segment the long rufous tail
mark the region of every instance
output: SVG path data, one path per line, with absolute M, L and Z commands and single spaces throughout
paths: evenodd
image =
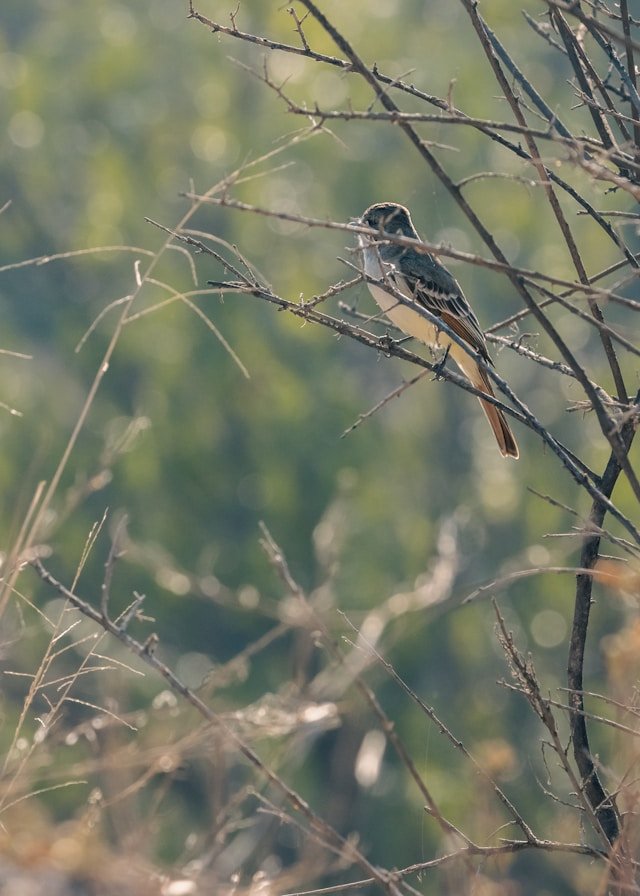
M 516 460 L 519 456 L 519 450 L 514 436 L 502 411 L 494 405 L 479 399 L 480 403 L 495 436 L 502 457 L 512 457 Z M 477 367 L 478 379 L 470 380 L 474 386 L 490 395 L 495 397 L 490 381 L 483 370 Z

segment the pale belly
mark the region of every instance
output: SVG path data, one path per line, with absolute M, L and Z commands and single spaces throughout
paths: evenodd
M 369 288 L 377 304 L 393 324 L 405 333 L 430 346 L 435 346 L 445 349 L 451 344 L 450 338 L 424 317 L 411 308 L 400 303 L 400 301 L 383 289 L 370 283 Z
M 449 355 L 475 387 L 483 387 L 483 378 L 476 363 L 457 343 L 452 341 L 447 334 L 442 331 L 416 311 L 405 305 L 385 290 L 369 282 L 369 289 L 377 304 L 389 319 L 395 325 L 404 333 L 431 347 L 449 351 Z

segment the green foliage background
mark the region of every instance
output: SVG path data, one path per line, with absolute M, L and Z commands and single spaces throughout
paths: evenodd
M 503 785 L 540 834 L 579 840 L 579 830 L 547 830 L 555 813 L 533 778 L 548 775 L 541 763 L 538 726 L 521 699 L 495 684 L 506 672 L 494 634 L 494 614 L 487 600 L 462 608 L 459 601 L 479 584 L 521 567 L 574 564 L 578 541 L 544 537 L 571 529 L 573 518 L 530 494 L 530 487 L 586 512 L 589 504 L 530 433 L 519 427 L 520 463 L 501 461 L 475 399 L 448 385 L 424 380 L 342 440 L 340 434 L 413 370 L 278 312 L 250 296 L 203 297 L 199 302 L 250 371 L 247 380 L 210 331 L 180 303 L 144 317 L 126 329 L 64 477 L 49 525 L 53 569 L 70 582 L 93 521 L 127 512 L 132 546 L 117 570 L 113 604 L 124 607 L 134 589 L 145 594 L 164 655 L 196 678 L 227 661 L 270 627 L 283 589 L 258 544 L 261 519 L 284 549 L 295 577 L 313 594 L 331 572 L 324 618 L 337 635 L 349 632 L 340 609 L 357 625 L 391 594 L 409 591 L 431 570 L 441 537 L 457 537 L 462 558 L 451 601 L 390 624 L 380 646 L 409 684 L 473 750 L 489 750 L 502 739 L 515 750 Z M 0 219 L 3 264 L 84 247 L 130 245 L 155 252 L 164 237 L 145 216 L 172 228 L 188 206 L 180 191 L 202 190 L 305 125 L 242 65 L 261 69 L 263 52 L 188 21 L 185 2 L 41 1 L 4 0 L 0 20 L 0 89 L 6 122 L 0 149 L 0 201 L 12 200 Z M 109 312 L 77 353 L 76 345 L 103 307 L 133 290 L 136 252 L 113 251 L 0 273 L 1 347 L 33 355 L 31 362 L 0 355 L 0 399 L 24 416 L 0 413 L 0 542 L 9 545 L 40 479 L 51 479 L 119 312 Z M 329 132 L 291 147 L 234 194 L 249 203 L 343 221 L 383 198 L 408 204 L 424 237 L 482 254 L 478 238 L 397 128 L 377 123 L 333 123 Z M 451 90 L 456 105 L 472 116 L 508 118 L 461 5 L 445 0 L 328 0 L 321 5 L 368 61 L 438 97 Z M 350 771 L 345 768 L 373 721 L 349 692 L 341 728 L 324 736 L 285 772 L 312 804 L 334 818 L 342 831 L 361 830 L 364 848 L 378 865 L 400 866 L 431 856 L 439 839 L 419 796 L 388 750 L 381 779 L 372 791 L 345 790 L 340 807 L 326 807 L 327 787 Z M 310 297 L 350 274 L 337 257 L 349 257 L 343 234 L 291 225 L 226 209 L 203 208 L 196 225 L 238 246 L 284 297 Z M 521 181 L 490 178 L 469 185 L 466 194 L 515 264 L 570 278 L 573 272 L 540 190 Z M 547 689 L 563 685 L 572 602 L 572 578 L 544 576 L 515 583 L 499 599 L 522 650 L 531 650 Z M 477 784 L 471 771 L 397 688 L 375 669 L 369 676 L 444 808 L 462 823 Z M 607 454 L 594 421 L 564 412 L 580 391 L 510 353 L 493 351 L 500 371 L 541 420 L 599 470 Z M 580 110 L 569 112 L 571 96 L 561 58 L 529 30 L 510 0 L 489 0 L 483 12 L 550 105 L 558 104 L 577 132 L 588 121 Z M 268 55 L 269 71 L 302 103 L 365 108 L 371 97 L 355 77 L 279 53 Z M 497 170 L 530 180 L 533 173 L 471 128 L 422 127 L 453 178 Z M 295 673 L 300 640 L 289 635 L 254 657 L 242 678 L 215 692 L 211 703 L 223 711 L 282 689 Z M 519 309 L 507 280 L 482 269 L 450 264 L 486 326 Z M 541 864 L 523 855 L 508 870 L 524 892 L 579 892 L 565 860 Z M 295 43 L 292 20 L 281 3 L 246 0 L 238 12 L 238 28 Z M 607 598 L 596 605 L 586 674 L 594 691 L 605 685 L 600 639 L 618 627 L 620 612 Z M 564 203 L 592 273 L 618 259 L 595 226 Z M 4 636 L 21 630 L 21 653 L 8 652 L 6 668 L 32 671 L 45 644 L 43 631 L 13 619 Z M 195 772 L 193 793 L 167 797 L 167 822 L 197 827 L 204 800 Z M 145 704 L 162 686 L 149 675 L 142 682 L 101 685 L 118 696 L 120 711 Z M 109 540 L 104 533 L 89 557 L 77 590 L 96 602 Z M 564 324 L 574 349 L 597 370 L 600 348 L 587 327 L 569 317 Z M 163 259 L 158 275 L 177 289 L 191 288 L 188 264 L 176 251 Z M 8 745 L 25 688 L 12 679 L 5 695 L 3 738 Z M 46 801 L 57 819 L 80 811 L 87 794 L 64 793 Z M 158 837 L 155 861 L 177 861 L 182 849 L 166 833 Z M 224 274 L 211 258 L 195 257 L 200 284 Z M 51 597 L 27 574 L 21 587 L 46 609 Z M 228 22 L 228 4 L 206 0 L 199 11 Z M 563 167 L 600 207 L 616 203 Z M 336 52 L 316 27 L 308 25 L 308 40 L 321 52 Z M 363 311 L 374 310 L 362 285 L 345 297 Z M 473 836 L 487 835 L 501 822 L 494 806 Z M 73 498 L 107 466 L 112 471 L 76 505 Z M 109 460 L 133 419 L 138 434 Z M 166 296 L 149 288 L 142 297 L 148 307 Z M 609 751 L 608 736 L 595 732 L 597 747 Z M 533 345 L 551 353 L 542 337 Z

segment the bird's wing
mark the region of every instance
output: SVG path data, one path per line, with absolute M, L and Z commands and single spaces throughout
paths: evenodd
M 418 253 L 414 250 L 407 250 L 402 256 L 401 262 L 395 265 L 396 273 L 401 270 L 410 292 L 416 302 L 441 319 L 454 333 L 467 342 L 483 357 L 490 360 L 483 333 L 477 318 L 456 281 L 446 268 L 430 255 Z

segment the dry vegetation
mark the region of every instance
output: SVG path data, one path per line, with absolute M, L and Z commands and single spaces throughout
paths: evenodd
M 3 563 L 0 598 L 5 656 L 5 728 L 11 724 L 0 785 L 3 824 L 0 890 L 7 893 L 309 894 L 314 893 L 517 893 L 529 891 L 509 878 L 512 856 L 527 852 L 571 877 L 567 892 L 638 893 L 638 622 L 635 614 L 640 548 L 637 514 L 640 484 L 630 455 L 638 411 L 636 340 L 633 333 L 637 265 L 634 206 L 640 194 L 640 100 L 636 82 L 640 32 L 626 4 L 546 2 L 547 14 L 521 21 L 528 40 L 549 43 L 572 72 L 561 107 L 540 95 L 471 0 L 461 0 L 475 34 L 478 65 L 487 66 L 503 99 L 504 121 L 488 120 L 456 107 L 454 94 L 433 97 L 371 65 L 319 3 L 299 0 L 289 11 L 295 35 L 291 45 L 240 29 L 238 14 L 217 22 L 190 5 L 191 25 L 255 47 L 255 69 L 268 102 L 284 105 L 304 129 L 210 188 L 185 192 L 188 210 L 178 223 L 154 222 L 165 242 L 154 254 L 129 246 L 136 259 L 131 294 L 109 302 L 91 327 L 111 326 L 111 337 L 66 445 L 49 480 L 36 488 L 25 515 L 15 519 Z M 78 549 L 79 562 L 71 572 L 50 547 L 77 507 L 97 493 L 136 431 L 127 431 L 87 479 L 62 489 L 95 399 L 127 328 L 179 302 L 201 318 L 244 373 L 243 361 L 203 309 L 202 297 L 238 295 L 276 308 L 418 368 L 417 374 L 357 419 L 353 430 L 430 372 L 468 391 L 469 383 L 352 306 L 349 290 L 364 277 L 355 254 L 345 260 L 345 279 L 312 298 L 279 295 L 238 247 L 193 223 L 198 212 L 212 204 L 233 215 L 266 216 L 303 225 L 318 234 L 339 229 L 352 244 L 361 226 L 244 202 L 251 180 L 273 170 L 301 144 L 328 132 L 335 121 L 398 129 L 415 150 L 416 162 L 439 180 L 485 248 L 477 254 L 426 242 L 427 249 L 507 278 L 522 308 L 488 330 L 489 343 L 543 369 L 550 378 L 575 380 L 582 394 L 571 420 L 577 431 L 595 419 L 608 455 L 600 469 L 591 469 L 586 436 L 584 454 L 569 449 L 493 369 L 489 370 L 505 412 L 531 434 L 523 467 L 545 451 L 556 459 L 556 477 L 572 481 L 576 507 L 584 494 L 591 505 L 586 516 L 568 508 L 581 548 L 577 563 L 563 567 L 515 566 L 467 596 L 470 601 L 492 596 L 509 689 L 522 696 L 536 718 L 546 780 L 531 781 L 538 807 L 531 818 L 509 796 L 509 774 L 522 760 L 515 745 L 488 735 L 478 753 L 460 741 L 456 726 L 402 678 L 385 653 L 385 637 L 396 621 L 450 602 L 461 553 L 455 526 L 443 523 L 438 551 L 418 588 L 395 592 L 371 611 L 336 616 L 333 584 L 340 540 L 315 544 L 321 583 L 309 593 L 291 573 L 285 550 L 263 525 L 261 542 L 279 597 L 258 604 L 250 586 L 237 593 L 145 554 L 128 533 L 126 517 L 106 511 Z M 525 178 L 545 195 L 553 226 L 548 239 L 562 242 L 574 269 L 570 274 L 521 267 L 510 259 L 470 197 L 473 180 L 451 177 L 425 127 L 437 123 L 453 144 L 460 129 L 475 129 L 518 163 L 518 169 L 485 172 L 499 184 Z M 163 649 L 162 633 L 154 628 L 154 594 L 120 594 L 117 566 L 124 555 L 209 592 L 222 621 L 239 610 L 259 617 L 265 628 L 258 638 L 204 678 Z M 573 592 L 574 616 L 566 647 L 567 687 L 553 691 L 536 673 L 536 658 L 523 651 L 500 610 L 501 594 L 515 582 L 558 574 Z M 439 847 L 407 868 L 385 867 L 369 849 L 366 818 L 351 819 L 350 790 L 375 787 L 382 776 L 384 749 L 395 755 L 397 787 L 416 789 Z M 270 72 L 270 53 L 302 55 L 367 86 L 368 103 L 327 109 L 301 101 Z M 466 811 L 460 815 L 396 728 L 393 709 L 376 694 L 383 681 L 429 725 L 467 789 Z M 631 595 L 627 625 L 606 643 L 608 692 L 595 695 L 585 673 L 594 579 L 611 598 Z M 367 734 L 358 745 L 344 740 L 311 803 L 296 782 L 322 737 L 355 711 L 366 718 Z M 246 703 L 233 703 L 234 685 L 252 680 L 254 659 L 284 641 L 289 643 L 291 681 Z M 573 315 L 593 329 L 592 352 L 577 352 L 558 323 L 558 313 Z M 159 272 L 168 253 L 188 259 L 194 288 L 177 290 Z M 591 271 L 584 217 L 616 256 L 605 270 Z M 615 732 L 615 750 L 605 755 L 592 747 L 593 730 L 603 726 Z M 145 670 L 163 685 L 152 705 L 135 682 Z M 102 582 L 84 581 L 84 567 L 92 554 L 104 555 Z M 195 261 L 204 256 L 219 278 L 200 287 Z M 609 192 L 606 212 L 593 204 L 603 183 Z M 555 502 L 556 480 L 535 501 Z M 46 270 L 51 257 L 22 262 Z M 537 343 L 526 334 L 531 326 L 544 335 Z M 52 810 L 45 797 L 63 790 Z M 339 501 L 324 514 L 329 527 Z M 44 632 L 48 643 L 35 660 Z

